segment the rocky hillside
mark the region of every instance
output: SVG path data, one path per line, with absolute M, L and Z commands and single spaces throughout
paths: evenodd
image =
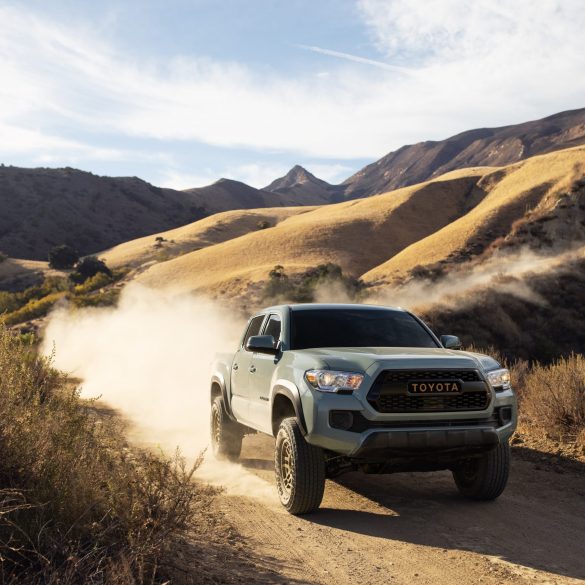
M 441 141 L 427 141 L 402 147 L 364 168 L 343 183 L 345 197 L 356 198 L 384 192 L 430 179 L 454 169 L 477 166 L 500 166 L 523 160 L 532 156 L 578 145 L 585 144 L 585 108 L 561 113 L 539 120 L 497 128 L 486 128 L 471 130 Z

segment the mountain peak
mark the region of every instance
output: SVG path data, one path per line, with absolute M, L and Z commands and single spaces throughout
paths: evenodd
M 300 165 L 294 165 L 286 175 L 275 180 L 271 184 L 264 188 L 264 190 L 275 192 L 284 189 L 288 189 L 296 186 L 309 184 L 323 186 L 328 184 L 320 179 L 319 179 Z

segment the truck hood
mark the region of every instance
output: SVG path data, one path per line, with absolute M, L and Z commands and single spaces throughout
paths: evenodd
M 383 362 L 384 367 L 391 368 L 468 368 L 493 369 L 500 364 L 488 356 L 459 350 L 450 350 L 442 348 L 400 348 L 359 347 L 355 348 L 320 348 L 300 350 L 295 350 L 295 353 L 303 354 L 307 357 L 312 356 L 328 368 L 352 371 L 366 371 L 373 365 Z

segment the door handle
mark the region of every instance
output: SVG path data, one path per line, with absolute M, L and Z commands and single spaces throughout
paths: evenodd
M 250 365 L 249 372 L 251 373 L 255 373 L 256 371 L 256 369 L 254 365 L 252 365 L 251 367 Z
M 237 371 L 239 367 L 237 363 L 235 364 L 233 364 L 232 369 L 236 371 L 236 369 Z

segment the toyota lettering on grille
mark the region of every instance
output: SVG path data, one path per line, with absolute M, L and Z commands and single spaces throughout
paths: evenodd
M 410 381 L 408 384 L 408 392 L 415 394 L 428 394 L 447 393 L 451 394 L 456 393 L 460 393 L 462 389 L 462 385 L 461 381 L 457 380 L 429 381 L 420 380 L 422 381 Z

